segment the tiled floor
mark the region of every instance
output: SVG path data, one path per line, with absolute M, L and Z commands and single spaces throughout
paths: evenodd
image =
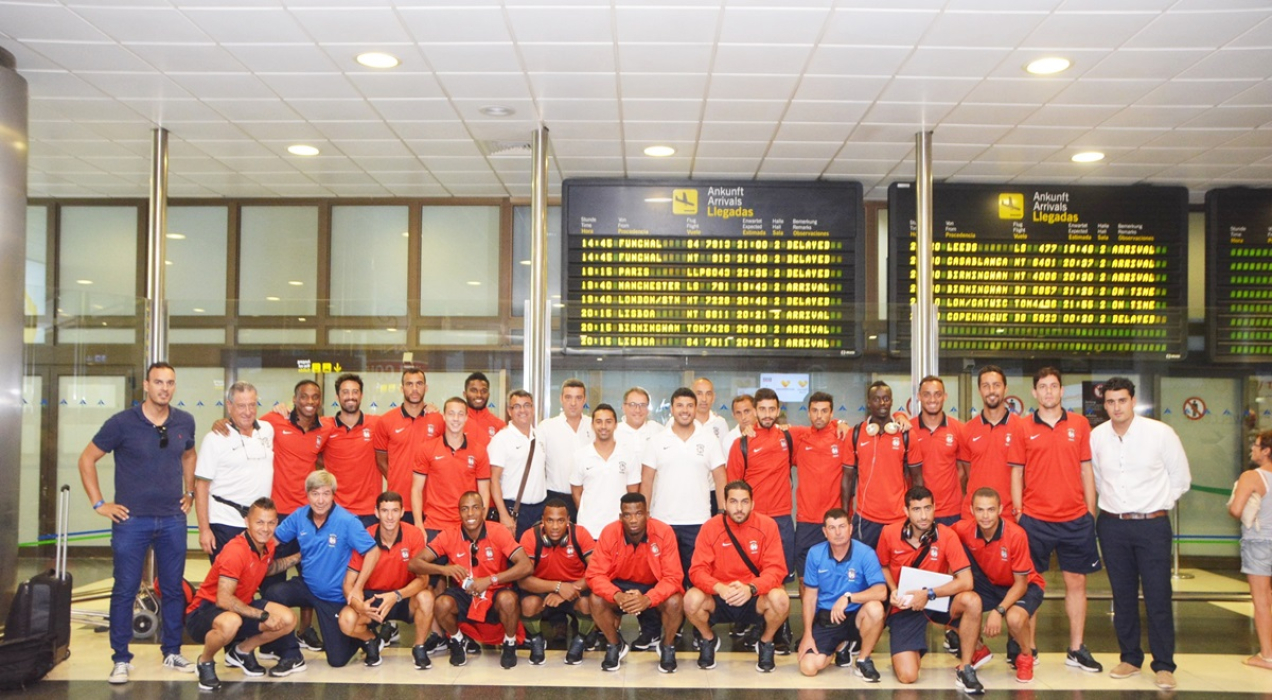
M 424 684 L 429 696 L 470 700 L 499 697 L 510 700 L 657 699 L 661 697 L 752 700 L 817 700 L 881 691 L 900 698 L 959 697 L 953 682 L 954 659 L 941 651 L 927 655 L 919 683 L 906 687 L 892 679 L 886 653 L 877 655 L 883 683 L 867 686 L 845 669 L 831 668 L 812 680 L 801 677 L 793 656 L 779 657 L 777 670 L 769 675 L 755 672 L 753 653 L 721 652 L 717 669 L 703 672 L 695 667 L 696 652 L 679 652 L 680 670 L 672 675 L 658 673 L 655 654 L 632 652 L 616 674 L 599 671 L 600 653 L 588 653 L 582 666 L 563 666 L 563 651 L 550 649 L 546 666 L 530 667 L 523 651 L 517 668 L 508 672 L 499 667 L 497 653 L 488 650 L 461 668 L 450 667 L 445 656 L 434 657 L 433 669 L 419 672 L 411 666 L 409 649 L 390 648 L 379 668 L 365 668 L 357 658 L 348 668 L 332 669 L 318 655 L 307 652 L 308 670 L 284 680 L 246 679 L 236 670 L 217 665 L 225 686 L 219 695 L 278 699 L 291 697 L 360 698 L 418 697 Z M 1272 696 L 1272 672 L 1244 666 L 1241 662 L 1254 649 L 1250 603 L 1189 601 L 1176 603 L 1178 688 L 1192 697 Z M 1040 610 L 1039 633 L 1042 660 L 1030 685 L 1017 684 L 1003 656 L 1003 639 L 990 642 L 996 656 L 979 672 L 983 684 L 995 695 L 1011 690 L 1020 697 L 1145 698 L 1160 696 L 1147 672 L 1140 677 L 1118 681 L 1065 666 L 1062 649 L 1068 634 L 1061 600 L 1048 600 Z M 109 692 L 104 680 L 110 669 L 107 635 L 79 626 L 73 633 L 72 657 L 24 695 L 32 697 L 79 697 Z M 199 696 L 194 677 L 162 669 L 157 646 L 138 642 L 132 683 L 111 689 L 114 693 L 140 697 Z M 1092 600 L 1088 616 L 1087 644 L 1108 669 L 1118 662 L 1108 600 Z M 1196 578 L 1176 583 L 1179 591 L 1243 592 L 1247 587 L 1236 572 L 1189 570 Z M 104 589 L 103 581 L 88 578 L 109 571 L 105 562 L 84 562 L 74 569 L 82 588 Z M 1091 579 L 1091 596 L 1096 599 L 1107 592 L 1107 582 L 1099 575 Z M 187 575 L 192 581 L 206 571 L 206 560 L 191 559 Z M 934 650 L 940 650 L 939 631 L 933 630 L 928 640 Z M 624 629 L 629 640 L 636 635 L 630 619 Z M 189 644 L 183 652 L 192 659 L 199 649 Z M 105 600 L 76 606 L 104 608 Z

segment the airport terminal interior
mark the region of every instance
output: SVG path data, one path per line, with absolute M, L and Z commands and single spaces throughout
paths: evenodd
M 1241 663 L 1258 649 L 1248 583 L 1240 570 L 1239 527 L 1225 505 L 1257 433 L 1272 428 L 1272 9 L 1266 0 L 192 0 L 0 0 L 0 244 L 7 249 L 0 299 L 21 299 L 21 317 L 0 320 L 21 398 L 4 406 L 0 601 L 52 560 L 57 488 L 71 485 L 69 566 L 77 588 L 71 657 L 23 696 L 60 697 L 106 692 L 111 650 L 100 625 L 110 585 L 109 523 L 88 507 L 76 461 L 105 419 L 139 401 L 155 327 L 178 376 L 174 405 L 194 415 L 200 436 L 225 412 L 225 389 L 238 380 L 257 386 L 262 411 L 290 405 L 296 381 L 318 381 L 326 415 L 336 412 L 334 379 L 347 371 L 361 375 L 368 414 L 399 409 L 403 368 L 426 369 L 429 402 L 440 405 L 476 370 L 490 377 L 490 409 L 502 417 L 509 391 L 542 381 L 541 417 L 557 414 L 562 380 L 584 381 L 588 411 L 638 385 L 650 394 L 650 421 L 667 422 L 672 391 L 705 376 L 715 384 L 712 410 L 733 425 L 731 397 L 774 387 L 789 425 L 808 425 L 807 396 L 830 392 L 836 419 L 855 425 L 865 418 L 867 387 L 886 380 L 900 407 L 917 413 L 915 355 L 946 380 L 946 413 L 963 421 L 978 416 L 977 368 L 1001 365 L 1011 411 L 1035 410 L 1030 378 L 1044 365 L 1063 371 L 1065 407 L 1099 423 L 1098 384 L 1118 374 L 1136 382 L 1139 413 L 1165 422 L 1182 438 L 1193 482 L 1171 516 L 1179 694 L 1272 697 L 1272 672 Z M 810 700 L 876 692 L 915 698 L 955 697 L 954 664 L 933 627 L 919 682 L 902 687 L 882 660 L 883 683 L 871 686 L 834 666 L 813 679 L 800 676 L 794 656 L 779 656 L 774 674 L 755 673 L 753 654 L 724 645 L 719 668 L 700 672 L 685 641 L 677 674 L 658 674 L 656 654 L 633 652 L 618 674 L 599 671 L 600 651 L 567 668 L 560 642 L 549 647 L 547 666 L 501 670 L 495 649 L 454 670 L 440 655 L 429 672 L 412 669 L 409 647 L 391 646 L 381 667 L 330 668 L 311 652 L 308 672 L 281 680 L 249 679 L 220 665 L 225 696 L 416 697 L 419 684 L 457 699 L 704 698 Z M 1086 642 L 1106 672 L 1094 675 L 1067 666 L 1063 583 L 1053 568 L 1038 623 L 1040 662 L 1031 685 L 1017 684 L 999 638 L 981 678 L 990 693 L 1042 698 L 1157 697 L 1151 676 L 1109 679 L 1118 658 L 1107 576 L 1090 576 Z M 154 639 L 137 639 L 133 682 L 114 691 L 137 697 L 199 697 L 194 678 L 163 669 Z M 192 529 L 186 578 L 197 583 L 209 568 Z M 933 252 L 918 251 L 918 221 L 930 220 Z M 98 465 L 108 494 L 114 467 L 109 455 Z M 935 324 L 916 315 L 933 295 Z

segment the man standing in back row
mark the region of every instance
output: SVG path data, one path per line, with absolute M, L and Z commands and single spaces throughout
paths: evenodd
M 324 451 L 324 467 L 336 476 L 341 486 L 337 494 L 337 503 L 359 518 L 364 525 L 370 527 L 378 522 L 376 515 L 376 501 L 383 488 L 383 475 L 378 468 L 374 446 L 374 428 L 379 416 L 365 414 L 361 409 L 363 381 L 357 374 L 343 374 L 336 379 L 335 386 L 340 409 L 336 415 L 321 419 L 331 430 Z
M 1024 464 L 1023 442 L 1026 438 L 1026 427 L 1020 417 L 1009 410 L 1005 402 L 1007 382 L 1003 370 L 995 365 L 986 365 L 978 371 L 978 387 L 983 403 L 979 416 L 971 419 L 964 425 L 964 438 L 958 458 L 965 492 L 961 517 L 971 520 L 971 494 L 981 487 L 991 487 L 1003 498 L 1002 517 L 1014 522 L 1016 505 L 1011 499 L 1012 468 Z
M 1114 377 L 1103 385 L 1104 406 L 1110 420 L 1093 429 L 1091 437 L 1091 456 L 1100 512 L 1096 527 L 1113 594 L 1115 628 L 1121 653 L 1121 661 L 1109 674 L 1114 680 L 1139 675 L 1144 656 L 1141 644 L 1138 598 L 1141 585 L 1148 622 L 1148 634 L 1156 685 L 1163 690 L 1175 690 L 1174 635 L 1171 574 L 1171 546 L 1173 535 L 1168 513 L 1190 487 L 1191 478 L 1188 460 L 1178 436 L 1169 426 L 1156 420 L 1135 415 L 1135 384 L 1125 377 Z
M 413 493 L 413 474 L 419 460 L 419 449 L 425 442 L 442 434 L 444 427 L 441 415 L 435 411 L 428 411 L 425 402 L 427 387 L 426 376 L 423 369 L 411 367 L 403 371 L 401 380 L 403 399 L 401 406 L 380 416 L 373 431 L 373 440 L 378 469 L 387 478 L 387 489 L 406 496 Z M 423 523 L 416 521 L 414 511 L 403 515 L 404 521 L 423 528 Z
M 547 491 L 547 499 L 558 498 L 566 502 L 572 522 L 577 519 L 577 509 L 573 500 L 569 480 L 574 455 L 577 450 L 592 443 L 594 438 L 589 417 L 582 413 L 587 400 L 586 387 L 582 381 L 573 378 L 563 381 L 560 397 L 561 413 L 540 422 L 536 431 L 540 440 L 539 449 L 545 451 Z

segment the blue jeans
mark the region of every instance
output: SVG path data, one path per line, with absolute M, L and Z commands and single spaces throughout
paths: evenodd
M 140 587 L 146 552 L 153 545 L 156 572 L 161 590 L 177 593 L 162 596 L 160 642 L 163 655 L 180 653 L 183 631 L 185 600 L 181 594 L 187 547 L 187 517 L 182 514 L 173 516 L 132 516 L 122 522 L 112 524 L 113 575 L 114 579 L 110 604 L 110 626 L 109 635 L 113 662 L 129 662 L 134 658 L 128 647 L 133 635 L 132 625 L 134 604 Z

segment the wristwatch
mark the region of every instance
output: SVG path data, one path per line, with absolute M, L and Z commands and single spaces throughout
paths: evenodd
M 852 596 L 853 595 L 851 591 L 844 593 L 842 597 L 846 599 L 847 603 L 850 605 L 853 603 Z
M 934 588 L 927 588 L 927 594 L 928 600 L 935 600 L 937 597 Z
M 1005 608 L 1001 605 L 1000 605 L 995 608 L 996 612 L 1003 616 L 1005 616 L 1006 612 Z
M 260 616 L 257 620 L 259 622 L 265 622 L 269 619 L 270 615 L 268 611 L 262 609 Z
M 195 492 L 192 490 L 188 491 L 186 491 L 185 494 L 186 496 L 193 499 L 195 496 Z
M 752 597 L 758 596 L 758 591 L 757 587 L 753 584 L 749 584 L 749 590 Z

